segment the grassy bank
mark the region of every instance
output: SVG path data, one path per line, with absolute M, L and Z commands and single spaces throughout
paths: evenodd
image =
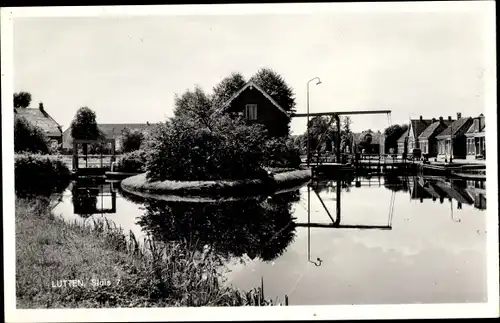
M 170 180 L 160 181 L 149 181 L 145 173 L 126 178 L 121 183 L 121 187 L 126 191 L 132 193 L 136 192 L 146 194 L 164 195 L 171 194 L 182 196 L 229 196 L 234 197 L 241 196 L 271 194 L 278 190 L 295 186 L 307 182 L 311 176 L 310 170 L 296 170 L 284 169 L 279 172 L 274 172 L 267 180 L 255 179 L 227 181 L 222 180 L 212 181 L 174 181 Z
M 218 270 L 218 260 L 210 253 L 201 255 L 193 252 L 191 248 L 180 243 L 159 244 L 147 240 L 140 246 L 132 235 L 128 236 L 108 222 L 96 222 L 92 225 L 84 225 L 80 223 L 69 223 L 51 214 L 46 203 L 40 200 L 16 199 L 16 292 L 18 308 L 111 307 L 211 306 L 265 305 L 273 302 L 262 300 L 260 289 L 244 292 L 223 285 Z

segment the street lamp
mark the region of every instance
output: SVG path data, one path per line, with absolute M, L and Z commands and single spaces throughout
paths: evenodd
M 322 83 L 319 77 L 314 77 L 307 82 L 307 164 L 309 167 L 310 161 L 310 142 L 309 123 L 309 83 L 315 80 L 317 80 L 316 86 Z

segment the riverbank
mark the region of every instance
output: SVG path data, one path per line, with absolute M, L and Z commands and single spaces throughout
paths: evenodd
M 261 195 L 272 194 L 277 191 L 296 186 L 301 183 L 308 182 L 311 178 L 311 170 L 299 169 L 281 172 L 274 174 L 267 179 L 255 179 L 232 181 L 173 181 L 169 180 L 161 181 L 149 181 L 146 177 L 145 173 L 126 178 L 121 182 L 121 186 L 127 193 L 142 193 L 159 195 L 198 196 L 238 196 Z
M 263 301 L 259 288 L 245 292 L 223 285 L 218 260 L 213 255 L 196 253 L 187 246 L 180 243 L 159 244 L 148 241 L 140 245 L 133 236 L 125 234 L 109 222 L 94 222 L 93 224 L 69 223 L 51 214 L 48 204 L 41 200 L 16 199 L 15 215 L 16 219 L 16 295 L 18 308 L 85 308 L 108 307 L 154 307 L 177 306 L 233 306 L 270 304 L 270 301 Z

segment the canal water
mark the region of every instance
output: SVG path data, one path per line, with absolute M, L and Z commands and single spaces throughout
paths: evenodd
M 106 218 L 141 238 L 149 231 L 156 239 L 196 241 L 200 248 L 208 244 L 230 270 L 226 275 L 228 283 L 245 290 L 260 286 L 263 279 L 265 298 L 278 298 L 282 303 L 286 294 L 291 305 L 388 304 L 486 302 L 486 203 L 485 182 L 447 180 L 443 178 L 395 177 L 355 177 L 350 179 L 315 181 L 296 190 L 268 197 L 213 203 L 199 202 L 144 200 L 121 191 L 119 182 L 90 183 L 74 182 L 61 194 L 52 212 L 68 220 L 89 221 L 96 218 Z

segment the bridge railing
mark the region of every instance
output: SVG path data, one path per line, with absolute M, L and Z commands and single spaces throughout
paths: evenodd
M 364 164 L 381 164 L 390 163 L 415 163 L 415 158 L 410 154 L 408 154 L 405 159 L 401 154 L 379 154 L 361 153 L 357 154 L 349 153 L 340 153 L 340 161 L 337 161 L 334 153 L 329 152 L 322 154 L 312 154 L 310 158 L 310 162 L 314 164 L 321 163 L 338 163 L 347 164 L 356 163 L 356 161 L 360 162 Z M 301 156 L 302 162 L 307 162 L 307 156 Z

